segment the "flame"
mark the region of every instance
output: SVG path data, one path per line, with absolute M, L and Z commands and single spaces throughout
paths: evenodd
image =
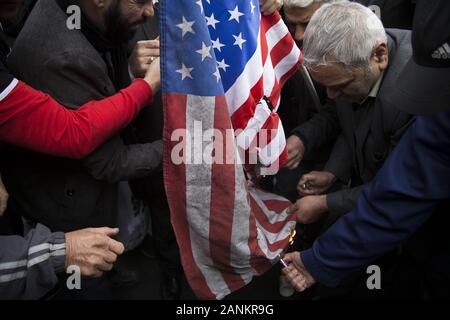
M 289 238 L 289 244 L 292 246 L 294 243 L 294 239 L 296 235 L 296 229 L 294 228 L 291 233 L 290 237 Z

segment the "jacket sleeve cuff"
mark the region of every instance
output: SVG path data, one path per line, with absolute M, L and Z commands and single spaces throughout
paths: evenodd
M 347 184 L 349 181 L 351 177 L 351 172 L 343 172 L 349 170 L 342 170 L 342 164 L 336 163 L 335 165 L 335 161 L 331 161 L 334 159 L 330 159 L 326 164 L 323 170 L 324 171 L 330 172 L 338 178 L 342 183 Z
M 56 232 L 52 234 L 50 241 L 51 244 L 50 259 L 56 274 L 59 273 L 64 272 L 65 268 L 66 249 L 66 245 L 65 234 L 61 232 Z
M 306 269 L 312 276 L 316 281 L 326 286 L 331 287 L 338 287 L 340 280 L 334 277 L 332 272 L 318 260 L 314 251 L 314 248 L 311 248 L 300 253 L 301 259 Z
M 337 192 L 330 193 L 326 195 L 326 197 L 327 207 L 330 214 L 336 215 L 340 215 L 342 211 L 341 206 L 342 208 L 342 203 L 344 202 L 341 191 L 337 191 Z M 347 211 L 344 210 L 343 214 L 345 214 Z

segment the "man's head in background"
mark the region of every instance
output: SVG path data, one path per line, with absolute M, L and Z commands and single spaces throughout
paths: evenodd
M 283 9 L 284 15 L 284 19 L 288 27 L 291 34 L 299 47 L 302 48 L 302 44 L 305 31 L 308 24 L 311 18 L 315 12 L 319 9 L 321 5 L 336 0 L 284 0 Z
M 0 3 L 0 20 L 10 20 L 14 18 L 18 13 L 23 3 L 23 0 L 1 0 Z
M 303 62 L 310 72 L 313 78 L 327 88 L 327 94 L 330 99 L 340 98 L 349 102 L 360 103 L 368 96 L 371 90 L 388 66 L 388 59 L 387 36 L 380 20 L 370 9 L 359 4 L 345 1 L 322 5 L 312 17 L 304 36 Z
M 116 43 L 125 43 L 132 39 L 132 38 L 137 31 L 140 25 L 146 21 L 146 18 L 154 15 L 153 0 L 79 0 L 83 13 L 87 15 L 90 21 L 109 39 Z

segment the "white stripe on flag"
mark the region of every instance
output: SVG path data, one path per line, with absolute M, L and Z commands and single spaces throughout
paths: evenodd
M 186 201 L 187 205 L 186 209 L 188 223 L 190 228 L 189 233 L 194 260 L 202 273 L 210 289 L 215 295 L 222 294 L 226 295 L 230 293 L 226 284 L 220 272 L 215 267 L 210 255 L 209 236 L 209 228 L 211 201 L 211 164 L 206 164 L 202 160 L 201 164 L 186 164 Z M 204 131 L 214 127 L 214 113 L 215 97 L 202 97 L 187 95 L 186 120 L 186 129 L 191 135 L 191 146 L 194 146 L 194 121 L 200 121 Z M 203 150 L 200 151 L 203 156 Z
M 246 65 L 242 73 L 237 79 L 233 85 L 229 88 L 225 94 L 226 99 L 230 113 L 230 116 L 246 102 L 249 96 L 251 90 L 261 78 L 263 70 L 262 67 L 262 58 L 261 45 L 259 40 L 258 45 L 255 52 Z M 260 31 L 258 34 L 258 40 L 260 35 Z
M 270 97 L 276 83 L 275 79 L 276 77 L 274 69 L 271 58 L 270 53 L 269 53 L 267 57 L 266 62 L 264 66 L 263 78 L 264 94 L 266 97 Z
M 281 121 L 278 121 L 278 127 L 276 136 L 271 138 L 273 139 L 263 148 L 261 148 L 258 154 L 260 160 L 263 165 L 268 166 L 272 164 L 279 159 L 284 150 L 286 146 L 286 142 L 283 127 Z
M 262 99 L 261 103 L 257 104 L 254 116 L 250 119 L 246 127 L 237 137 L 237 144 L 242 148 L 246 150 L 248 149 L 255 138 L 257 133 L 259 132 L 264 124 L 270 116 L 271 112 L 268 107 L 266 102 Z
M 241 277 L 246 284 L 250 282 L 255 272 L 250 265 L 251 252 L 248 244 L 248 240 L 250 236 L 250 229 L 249 225 L 250 213 L 251 212 L 246 190 L 246 181 L 243 169 L 241 165 L 237 164 L 235 166 L 235 193 L 233 219 L 231 242 L 232 243 L 230 255 L 231 265 Z M 235 154 L 237 155 L 238 152 L 235 146 Z
M 266 38 L 267 38 L 269 53 L 273 48 L 281 39 L 285 37 L 288 32 L 288 30 L 282 19 L 280 19 L 277 24 L 273 25 L 266 33 Z
M 276 75 L 277 79 L 281 79 L 285 74 L 291 70 L 298 61 L 300 57 L 301 53 L 297 46 L 296 47 L 295 43 L 292 49 L 289 54 L 282 59 L 277 65 L 274 70 Z

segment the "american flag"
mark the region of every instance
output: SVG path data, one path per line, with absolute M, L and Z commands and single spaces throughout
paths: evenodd
M 261 17 L 258 0 L 182 0 L 160 2 L 162 89 L 165 108 L 164 147 L 164 175 L 172 222 L 179 246 L 186 277 L 197 296 L 204 299 L 220 299 L 249 283 L 254 275 L 260 275 L 269 269 L 288 245 L 290 235 L 295 226 L 295 217 L 287 214 L 290 202 L 283 198 L 260 190 L 247 180 L 241 162 L 241 149 L 249 151 L 253 145 L 258 154 L 258 162 L 265 167 L 284 160 L 286 155 L 285 138 L 281 123 L 276 113 L 279 103 L 281 86 L 300 64 L 301 54 L 289 34 L 278 13 L 268 17 Z M 272 128 L 273 132 L 261 139 L 263 130 Z

